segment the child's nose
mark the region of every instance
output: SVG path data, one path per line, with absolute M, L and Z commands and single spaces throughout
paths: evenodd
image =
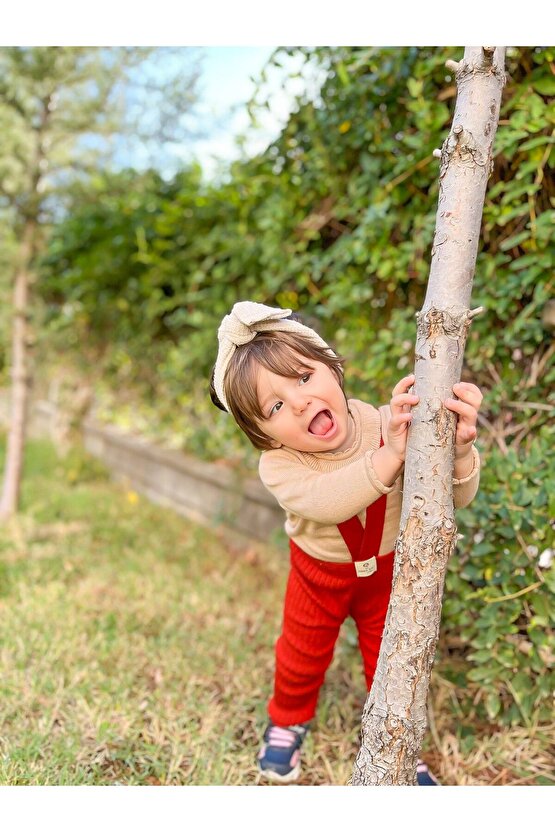
M 293 407 L 295 412 L 302 414 L 311 403 L 311 402 L 307 397 L 300 394 L 295 399 L 293 403 Z

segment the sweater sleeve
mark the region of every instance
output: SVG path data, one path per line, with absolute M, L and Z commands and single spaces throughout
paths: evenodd
M 473 459 L 473 467 L 469 475 L 462 479 L 453 478 L 453 496 L 455 508 L 464 508 L 472 501 L 476 494 L 478 489 L 480 476 L 480 456 L 475 446 L 472 447 Z
M 371 459 L 373 451 L 369 450 L 361 457 L 337 469 L 328 471 L 314 470 L 285 449 L 264 452 L 260 457 L 259 472 L 263 484 L 285 510 L 305 519 L 319 523 L 330 524 L 340 523 L 359 513 L 382 495 L 391 492 L 395 486 L 385 486 L 378 478 L 373 468 Z

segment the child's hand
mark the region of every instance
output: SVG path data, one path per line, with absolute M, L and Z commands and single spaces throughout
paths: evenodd
M 464 382 L 453 385 L 453 391 L 457 398 L 448 398 L 444 403 L 446 407 L 457 415 L 457 422 L 455 440 L 455 458 L 460 459 L 468 454 L 477 435 L 477 421 L 478 413 L 483 397 L 482 393 L 476 385 Z
M 391 486 L 401 473 L 405 459 L 407 436 L 407 429 L 412 419 L 411 407 L 419 402 L 419 396 L 407 392 L 414 383 L 415 379 L 413 374 L 400 380 L 394 388 L 390 402 L 391 417 L 387 427 L 387 435 L 384 439 L 384 445 L 377 449 L 372 456 L 373 467 L 380 481 L 387 486 Z
M 387 444 L 401 462 L 404 462 L 407 442 L 407 430 L 412 420 L 411 408 L 419 402 L 419 396 L 407 392 L 414 383 L 416 377 L 412 374 L 399 381 L 393 390 L 390 405 L 392 415 L 388 425 L 387 434 Z
M 419 402 L 419 396 L 408 392 L 416 377 L 412 374 L 400 380 L 393 390 L 390 405 L 392 415 L 387 428 L 387 438 L 383 447 L 373 454 L 374 467 L 381 481 L 387 485 L 391 485 L 400 473 L 405 460 L 407 436 L 407 430 L 412 420 L 411 408 Z M 477 435 L 477 423 L 478 411 L 483 398 L 480 389 L 474 384 L 462 382 L 453 386 L 453 391 L 457 398 L 448 398 L 444 403 L 446 407 L 457 415 L 457 422 L 455 440 L 455 456 L 454 477 L 460 479 L 469 476 L 473 469 L 472 445 Z

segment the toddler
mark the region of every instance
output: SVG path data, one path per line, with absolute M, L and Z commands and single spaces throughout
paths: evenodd
M 300 777 L 300 749 L 316 711 L 318 697 L 342 623 L 350 615 L 356 623 L 367 688 L 372 687 L 391 590 L 395 541 L 399 528 L 407 431 L 418 396 L 411 392 L 414 376 L 403 377 L 393 389 L 390 404 L 378 408 L 356 399 L 346 399 L 343 384 L 343 362 L 313 329 L 301 323 L 290 311 L 251 302 L 239 302 L 224 318 L 218 332 L 219 348 L 211 385 L 212 402 L 229 412 L 260 453 L 259 472 L 262 482 L 286 512 L 285 529 L 290 540 L 290 571 L 286 590 L 282 631 L 276 643 L 274 690 L 268 705 L 269 720 L 258 759 L 259 769 L 266 778 L 288 783 Z M 455 507 L 465 507 L 477 493 L 480 461 L 474 445 L 478 410 L 483 396 L 475 384 L 459 383 L 452 389 L 457 398 L 449 398 L 443 404 L 457 415 L 453 492 Z M 420 763 L 417 782 L 428 785 L 437 783 Z

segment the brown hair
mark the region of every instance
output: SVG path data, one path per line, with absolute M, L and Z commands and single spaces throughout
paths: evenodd
M 299 356 L 305 359 L 322 363 L 331 369 L 343 391 L 343 367 L 344 359 L 315 344 L 300 334 L 280 331 L 258 332 L 251 342 L 237 347 L 229 363 L 224 380 L 225 395 L 234 419 L 255 447 L 261 450 L 268 450 L 273 447 L 271 438 L 263 432 L 256 420 L 262 421 L 266 418 L 260 407 L 257 390 L 257 368 L 261 366 L 278 375 L 289 378 L 301 377 L 307 370 L 313 369 L 310 364 L 299 361 Z M 225 409 L 217 397 L 214 389 L 212 376 L 210 393 L 213 403 L 221 409 Z

